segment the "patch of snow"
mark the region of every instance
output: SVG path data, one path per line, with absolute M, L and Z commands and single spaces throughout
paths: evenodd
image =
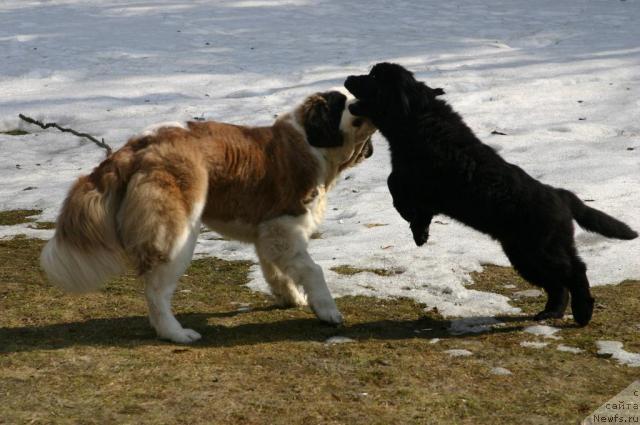
M 557 350 L 559 351 L 572 353 L 576 354 L 584 352 L 584 350 L 576 347 L 567 346 L 562 344 L 560 344 L 557 346 Z
M 509 370 L 505 368 L 501 367 L 495 367 L 490 370 L 491 375 L 492 374 L 502 376 L 507 376 L 512 374 L 513 373 Z
M 335 336 L 328 338 L 325 342 L 325 344 L 331 345 L 349 343 L 355 342 L 355 340 L 351 338 L 342 336 Z
M 640 367 L 640 354 L 638 353 L 629 352 L 623 349 L 623 343 L 616 341 L 597 341 L 596 344 L 598 348 L 598 355 L 609 355 L 620 363 L 632 367 Z
M 441 339 L 439 338 L 433 338 L 429 340 L 429 344 L 434 344 L 438 343 Z
M 553 339 L 560 339 L 560 337 L 555 335 L 560 329 L 553 327 L 545 325 L 531 325 L 533 326 L 526 327 L 523 331 L 531 334 Z
M 519 344 L 523 347 L 529 348 L 540 349 L 545 347 L 550 343 L 546 342 L 528 341 L 524 341 Z
M 536 289 L 531 289 L 527 290 L 519 291 L 513 293 L 513 296 L 522 298 L 529 297 L 539 297 L 543 295 L 543 291 Z
M 502 323 L 493 317 L 471 317 L 467 318 L 455 319 L 451 321 L 451 324 L 448 330 L 452 335 L 460 335 L 468 333 L 479 333 L 489 331 L 494 325 Z
M 449 356 L 454 357 L 464 357 L 473 355 L 473 353 L 472 352 L 465 349 L 451 349 L 449 350 L 443 351 L 449 355 Z

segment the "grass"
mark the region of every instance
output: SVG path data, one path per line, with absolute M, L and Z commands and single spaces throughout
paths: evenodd
M 40 230 L 51 229 L 55 229 L 55 222 L 49 222 L 46 221 L 42 222 L 36 222 L 31 225 L 27 226 L 33 229 Z
M 4 226 L 11 225 L 34 222 L 36 220 L 31 216 L 36 216 L 42 213 L 42 210 L 20 209 L 22 210 L 16 210 L 0 211 L 0 225 Z
M 359 268 L 347 265 L 342 265 L 331 268 L 331 270 L 339 274 L 344 275 L 352 275 L 365 272 L 372 273 L 377 275 L 386 277 L 398 275 L 403 273 L 403 270 L 398 269 L 372 268 Z
M 570 320 L 550 323 L 561 328 L 561 339 L 542 349 L 523 348 L 519 342 L 543 339 L 519 331 L 532 323 L 528 316 L 542 308 L 544 297 L 514 299 L 524 315 L 504 318 L 505 326 L 480 334 L 453 336 L 446 331 L 451 322 L 407 299 L 382 300 L 364 297 L 347 297 L 337 300 L 347 322 L 340 329 L 321 324 L 306 309 L 273 309 L 270 298 L 245 288 L 250 263 L 208 259 L 195 260 L 179 285 L 174 304 L 181 322 L 203 334 L 203 340 L 192 346 L 181 346 L 157 340 L 147 322 L 141 284 L 130 275 L 110 282 L 101 293 L 76 297 L 65 295 L 45 283 L 37 264 L 42 241 L 18 237 L 0 241 L 0 423 L 68 424 L 360 424 L 575 424 L 638 377 L 638 370 L 596 356 L 594 342 L 602 338 L 624 341 L 626 350 L 640 352 L 637 313 L 640 309 L 640 281 L 593 289 L 599 306 L 591 325 L 582 329 L 574 327 Z M 473 289 L 510 294 L 530 287 L 509 269 L 491 266 L 474 276 Z M 324 341 L 335 334 L 355 339 L 353 343 L 328 345 Z M 450 357 L 444 350 L 457 348 L 474 352 L 471 357 Z M 554 348 L 560 343 L 585 349 L 581 354 L 561 352 Z M 511 370 L 512 376 L 497 376 L 489 372 L 496 365 Z M 390 279 L 403 279 L 392 273 Z
M 14 210 L 0 211 L 0 226 L 14 225 L 28 223 L 32 223 L 28 227 L 38 230 L 53 229 L 55 228 L 55 222 L 41 221 L 36 222 L 34 216 L 41 215 L 42 210 L 26 210 Z

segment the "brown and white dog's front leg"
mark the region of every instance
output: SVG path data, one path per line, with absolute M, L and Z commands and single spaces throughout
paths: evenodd
M 320 320 L 333 324 L 341 324 L 343 319 L 327 287 L 322 268 L 313 261 L 307 251 L 308 240 L 314 226 L 313 219 L 309 213 L 299 217 L 285 216 L 260 224 L 256 248 L 260 257 L 274 264 L 285 275 L 304 288 L 309 306 Z
M 271 261 L 264 256 L 258 248 L 257 251 L 263 275 L 269 286 L 278 306 L 283 307 L 299 307 L 307 305 L 306 297 L 301 293 L 296 284 L 290 277 L 286 275 Z

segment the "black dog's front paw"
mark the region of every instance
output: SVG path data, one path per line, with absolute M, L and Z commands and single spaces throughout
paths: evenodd
M 416 225 L 413 221 L 410 227 L 412 232 L 414 241 L 418 247 L 424 245 L 428 241 L 429 235 L 429 227 L 423 227 L 425 226 Z

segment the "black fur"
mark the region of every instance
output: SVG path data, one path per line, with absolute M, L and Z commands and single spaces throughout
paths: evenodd
M 573 218 L 585 229 L 613 238 L 632 239 L 638 235 L 625 224 L 599 211 L 587 206 L 571 192 L 546 185 L 534 179 L 520 168 L 503 160 L 493 149 L 481 142 L 446 102 L 436 97 L 444 93 L 415 80 L 412 73 L 397 64 L 381 63 L 373 67 L 368 75 L 350 76 L 344 85 L 359 101 L 349 107 L 353 114 L 369 117 L 389 142 L 393 169 L 387 181 L 395 207 L 403 218 L 409 222 L 417 246 L 428 241 L 430 220 L 437 214 L 445 214 L 497 239 L 516 270 L 528 281 L 543 288 L 548 293 L 548 300 L 544 310 L 536 315 L 535 319 L 558 318 L 563 316 L 570 294 L 574 318 L 579 325 L 587 325 L 592 316 L 593 303 L 586 274 L 586 267 L 577 254 L 573 236 Z
M 333 91 L 318 94 L 325 101 L 315 101 L 309 105 L 304 121 L 304 128 L 309 144 L 315 147 L 327 148 L 343 146 L 343 137 L 339 127 L 346 102 L 346 96 L 339 92 Z

